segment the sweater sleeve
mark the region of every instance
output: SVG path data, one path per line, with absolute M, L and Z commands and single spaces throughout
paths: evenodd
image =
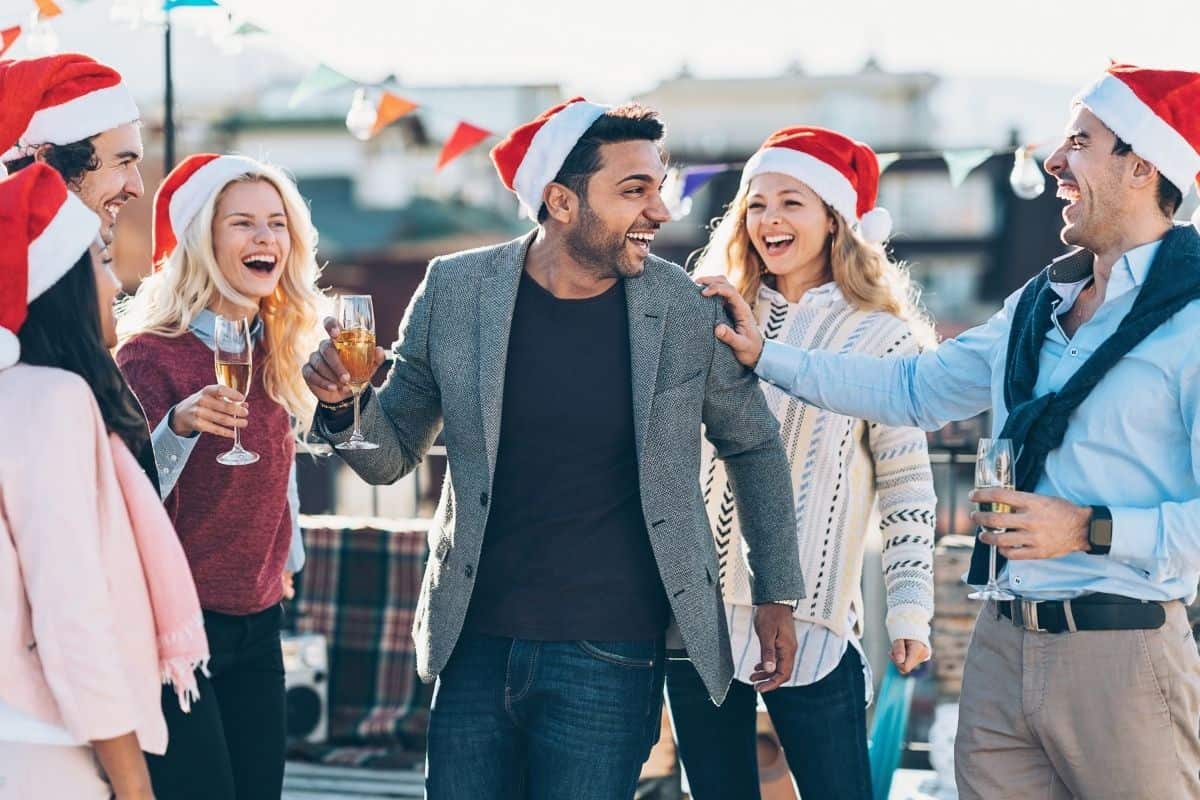
M 67 730 L 79 741 L 105 739 L 127 733 L 136 727 L 126 670 L 120 658 L 114 626 L 121 622 L 114 617 L 101 555 L 99 469 L 101 459 L 110 457 L 102 422 L 87 385 L 75 376 L 59 375 L 38 394 L 21 423 L 38 432 L 38 446 L 46 453 L 76 453 L 70 458 L 33 457 L 26 460 L 22 468 L 4 476 L 4 513 L 9 519 L 29 605 L 38 658 Z
M 173 406 L 183 398 L 177 396 L 169 375 L 151 342 L 139 335 L 125 343 L 116 353 L 116 362 L 144 410 L 151 430 L 156 430 Z
M 887 600 L 886 626 L 890 640 L 911 639 L 929 645 L 934 593 L 932 568 L 936 501 L 925 433 L 917 428 L 868 423 L 868 441 L 875 468 L 875 487 L 883 540 L 882 560 Z M 919 351 L 909 330 L 899 327 L 886 355 L 912 355 Z

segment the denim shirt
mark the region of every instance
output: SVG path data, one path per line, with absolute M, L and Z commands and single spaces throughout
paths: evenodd
M 169 424 L 174 407 L 152 431 L 151 439 L 159 472 L 160 493 L 163 500 L 170 494 L 187 462 L 199 437 L 199 433 L 188 436 L 179 436 L 172 431 Z M 300 532 L 298 487 L 295 462 L 290 469 L 288 485 L 288 502 L 292 525 L 292 535 L 288 558 L 285 569 L 290 572 L 299 572 L 303 567 L 306 559 Z M 214 349 L 215 313 L 204 308 L 189 325 L 189 330 L 209 348 Z M 252 338 L 256 344 L 263 334 L 263 324 L 261 318 L 256 318 L 251 329 Z
M 1108 556 L 1075 552 L 1055 559 L 1010 560 L 1001 574 L 1001 584 L 1020 596 L 1035 599 L 1062 599 L 1099 591 L 1148 600 L 1195 599 L 1200 573 L 1200 336 L 1200 301 L 1194 301 L 1155 330 L 1111 369 L 1073 414 L 1062 445 L 1050 453 L 1035 492 L 1083 505 L 1108 505 L 1113 516 L 1113 541 Z M 1011 319 L 1020 291 L 1007 298 L 1002 310 L 985 323 L 918 356 L 878 360 L 791 348 L 772 341 L 766 342 L 756 372 L 767 381 L 814 404 L 842 413 L 896 425 L 917 425 L 929 431 L 992 408 L 993 437 L 1001 431 L 1007 415 L 1003 394 L 1005 361 Z M 1102 304 L 1093 316 L 1069 338 L 1056 318 L 1072 306 L 1086 282 L 1052 285 L 1061 298 L 1041 350 L 1035 396 L 1060 389 L 1097 348 L 1112 335 L 1136 299 L 1161 242 L 1153 242 L 1130 250 L 1115 264 Z

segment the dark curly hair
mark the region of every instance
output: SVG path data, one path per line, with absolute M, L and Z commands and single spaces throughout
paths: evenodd
M 664 127 L 656 111 L 637 104 L 627 104 L 609 110 L 596 119 L 571 150 L 553 181 L 567 187 L 586 202 L 586 190 L 588 179 L 603 167 L 599 148 L 605 144 L 644 140 L 657 143 L 663 139 Z M 538 211 L 538 223 L 544 222 L 549 214 L 543 202 Z
M 101 164 L 92 141 L 95 137 L 63 145 L 46 144 L 39 148 L 43 161 L 60 174 L 66 183 L 77 190 L 87 172 L 98 170 Z M 38 160 L 35 154 L 8 161 L 5 166 L 10 174 L 30 166 Z

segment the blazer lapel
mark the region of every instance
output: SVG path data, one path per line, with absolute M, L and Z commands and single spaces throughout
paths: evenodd
M 648 259 L 646 270 L 641 277 L 624 279 L 630 341 L 632 386 L 632 399 L 638 459 L 641 460 L 651 407 L 656 388 L 659 360 L 664 334 L 668 299 L 661 289 Z
M 483 277 L 480 283 L 480 305 L 478 321 L 479 391 L 483 428 L 490 475 L 494 474 L 499 438 L 508 343 L 515 303 L 525 255 L 536 231 L 509 243 L 498 254 L 493 272 Z

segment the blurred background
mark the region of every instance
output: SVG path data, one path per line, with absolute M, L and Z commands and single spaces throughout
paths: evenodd
M 779 0 L 735 4 L 698 0 L 550 4 L 517 0 L 444 0 L 434 2 L 275 0 L 0 0 L 0 32 L 7 59 L 67 50 L 86 53 L 121 70 L 142 108 L 147 196 L 126 206 L 117 229 L 116 261 L 128 291 L 150 270 L 150 197 L 169 164 L 194 151 L 238 152 L 275 162 L 293 174 L 312 208 L 328 289 L 373 294 L 381 344 L 389 343 L 430 257 L 509 239 L 529 229 L 486 157 L 498 134 L 577 93 L 600 102 L 638 101 L 659 110 L 667 125 L 676 218 L 655 240 L 655 253 L 685 265 L 735 191 L 740 164 L 777 128 L 800 123 L 832 127 L 873 145 L 884 167 L 879 201 L 895 218 L 893 252 L 909 264 L 942 337 L 953 335 L 989 316 L 1011 292 L 1062 250 L 1054 188 L 1036 166 L 1062 135 L 1071 97 L 1114 59 L 1161 67 L 1200 69 L 1200 5 L 1193 0 L 1064 4 L 1023 0 L 966 4 L 947 0 L 867 1 L 843 7 Z M 300 455 L 301 501 L 311 558 L 351 548 L 340 532 L 371 530 L 369 557 L 401 559 L 408 579 L 419 580 L 424 528 L 444 476 L 444 460 L 438 447 L 418 472 L 391 488 L 368 488 L 329 457 Z M 925 767 L 935 706 L 952 701 L 974 610 L 961 599 L 963 541 L 942 538 L 966 533 L 975 442 L 987 421 L 973 420 L 930 435 L 939 498 L 938 661 L 916 683 L 905 741 L 905 765 Z M 298 739 L 352 745 L 396 741 L 419 753 L 424 691 L 406 674 L 404 707 L 375 726 L 349 713 L 324 722 L 321 734 L 299 731 Z M 302 649 L 293 659 L 339 697 L 388 678 L 375 664 L 350 675 L 351 652 L 332 640 L 319 667 L 305 668 Z M 884 675 L 883 594 L 877 542 L 864 574 L 869 652 L 878 678 Z M 359 581 L 370 567 L 347 556 L 336 568 L 322 565 L 326 593 Z M 306 610 L 303 572 L 297 618 L 319 616 L 311 578 Z M 388 622 L 398 650 L 407 647 L 406 619 Z M 416 543 L 398 556 L 393 537 L 406 531 Z M 336 638 L 329 620 L 298 628 Z M 1197 202 L 1192 196 L 1178 215 L 1185 219 Z

